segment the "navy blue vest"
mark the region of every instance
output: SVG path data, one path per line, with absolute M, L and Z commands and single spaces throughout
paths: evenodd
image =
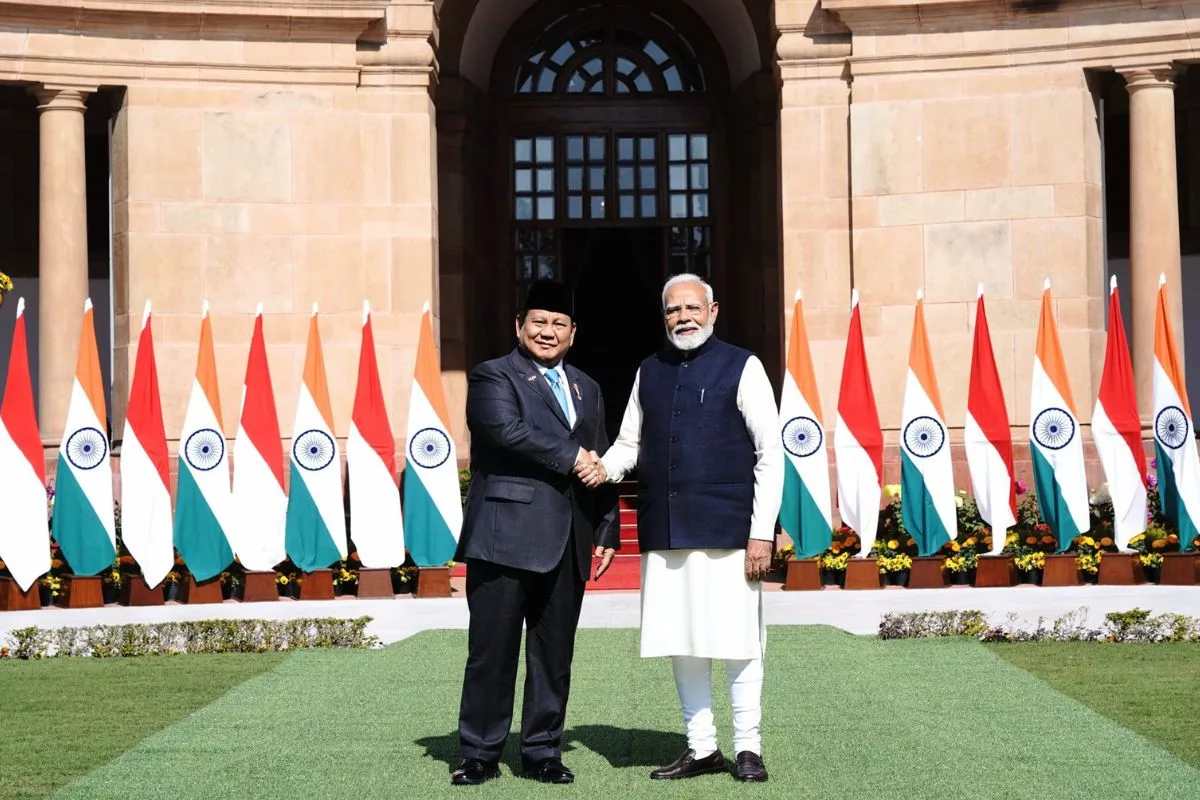
M 671 348 L 645 359 L 640 368 L 639 399 L 643 415 L 638 460 L 638 537 L 641 551 L 677 549 L 744 549 L 749 538 L 754 491 L 755 448 L 737 404 L 738 385 L 750 352 L 712 338 L 690 353 Z

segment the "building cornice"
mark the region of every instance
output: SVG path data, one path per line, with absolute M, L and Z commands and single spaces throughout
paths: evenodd
M 355 41 L 366 31 L 385 17 L 388 3 L 384 0 L 365 2 L 354 0 L 206 0 L 191 2 L 187 0 L 0 0 L 0 27 L 37 30 L 64 34 L 165 35 L 181 38 L 215 38 L 232 35 L 251 40 L 286 41 Z
M 821 7 L 855 32 L 876 32 L 943 28 L 948 26 L 977 24 L 981 22 L 1006 25 L 1033 24 L 1048 17 L 1062 17 L 1119 11 L 1146 11 L 1176 8 L 1195 4 L 1190 0 L 821 0 Z

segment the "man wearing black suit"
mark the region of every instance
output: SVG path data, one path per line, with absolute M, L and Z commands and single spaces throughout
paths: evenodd
M 510 728 L 522 627 L 527 626 L 525 687 L 521 729 L 522 776 L 550 783 L 571 783 L 575 776 L 560 760 L 576 627 L 593 554 L 600 558 L 596 579 L 607 569 L 620 540 L 614 487 L 605 485 L 591 454 L 608 448 L 603 398 L 595 381 L 562 361 L 575 335 L 570 295 L 562 283 L 536 282 L 516 320 L 517 348 L 507 355 L 478 365 L 469 376 L 466 419 L 471 435 L 471 481 L 456 560 L 467 563 L 467 597 L 470 614 L 468 654 L 462 691 L 459 730 L 463 759 L 450 778 L 454 785 L 475 785 L 499 776 L 498 763 Z

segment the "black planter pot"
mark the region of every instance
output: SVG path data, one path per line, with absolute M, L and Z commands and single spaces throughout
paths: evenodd
M 244 580 L 234 583 L 230 582 L 222 585 L 222 593 L 223 599 L 241 602 L 244 597 L 245 585 Z
M 1027 571 L 1017 570 L 1018 584 L 1024 584 L 1041 585 L 1043 576 L 1043 568 L 1035 568 Z
M 910 570 L 900 570 L 898 571 L 887 571 L 883 573 L 884 586 L 896 586 L 907 587 L 909 583 Z
M 179 602 L 180 585 L 177 581 L 172 583 L 164 583 L 162 587 L 164 602 Z
M 1099 572 L 1089 572 L 1080 570 L 1080 576 L 1084 584 L 1098 584 L 1099 576 Z
M 822 586 L 835 586 L 844 587 L 846 574 L 846 570 L 826 570 L 822 569 L 820 572 L 820 581 Z
M 948 584 L 958 586 L 969 586 L 974 584 L 975 574 L 975 569 L 963 571 L 947 571 Z
M 110 582 L 102 582 L 102 602 L 106 605 L 118 603 L 119 591 L 119 586 Z
M 298 599 L 300 595 L 300 583 L 294 580 L 286 584 L 282 584 L 276 583 L 279 597 L 286 598 Z
M 38 587 L 39 595 L 39 599 L 41 606 L 46 607 L 51 605 L 53 600 L 51 588 L 50 587 L 39 583 Z
M 342 583 L 335 584 L 334 589 L 335 596 L 356 596 L 358 587 L 357 582 L 344 582 Z
M 1147 583 L 1157 584 L 1160 582 L 1161 574 L 1161 566 L 1147 566 L 1142 568 L 1145 579 Z
M 393 572 L 391 576 L 393 591 L 394 594 L 410 594 L 416 592 L 416 581 L 410 578 L 399 576 Z

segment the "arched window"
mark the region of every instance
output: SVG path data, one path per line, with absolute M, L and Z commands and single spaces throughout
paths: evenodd
M 517 71 L 513 90 L 517 95 L 616 96 L 702 92 L 706 89 L 705 80 L 693 47 L 678 30 L 656 14 L 649 14 L 645 30 L 633 31 L 609 20 L 616 18 L 610 6 L 593 5 L 583 7 L 561 17 L 547 28 L 528 50 Z

